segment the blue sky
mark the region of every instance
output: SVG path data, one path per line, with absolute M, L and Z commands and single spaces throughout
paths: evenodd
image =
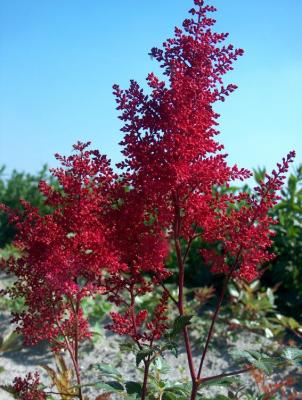
M 91 140 L 94 147 L 109 155 L 114 163 L 121 159 L 118 143 L 121 139 L 120 126 L 112 93 L 112 83 L 118 83 L 125 88 L 132 77 L 142 83 L 149 71 L 156 70 L 156 66 L 147 53 L 152 46 L 158 46 L 172 34 L 174 25 L 180 25 L 192 4 L 191 0 L 114 0 L 0 0 L 0 164 L 6 164 L 8 172 L 14 168 L 36 173 L 44 163 L 54 167 L 53 153 L 70 154 L 72 144 L 79 140 Z M 235 65 L 234 70 L 226 80 L 238 84 L 239 88 L 226 102 L 218 105 L 217 109 L 220 114 L 221 141 L 225 146 L 231 163 L 236 163 L 241 167 L 267 166 L 270 170 L 291 148 L 297 151 L 296 165 L 302 162 L 302 130 L 301 126 L 302 80 L 302 41 L 301 28 L 302 1 L 260 0 L 213 0 L 212 4 L 218 7 L 216 30 L 230 32 L 230 42 L 245 49 L 245 55 Z

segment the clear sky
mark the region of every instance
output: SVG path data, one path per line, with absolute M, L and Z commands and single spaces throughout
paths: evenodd
M 125 88 L 132 77 L 143 84 L 147 73 L 157 68 L 148 55 L 149 48 L 159 45 L 172 34 L 174 25 L 180 25 L 193 1 L 185 0 L 0 0 L 0 164 L 6 164 L 9 172 L 13 168 L 35 173 L 46 163 L 50 166 L 56 165 L 53 158 L 53 153 L 70 154 L 72 144 L 79 140 L 91 140 L 94 147 L 109 155 L 113 162 L 121 160 L 118 143 L 121 139 L 120 128 L 111 87 L 114 82 Z M 214 0 L 210 2 L 219 9 L 216 14 L 218 31 L 230 32 L 230 41 L 237 46 L 244 48 L 246 53 L 235 65 L 234 70 L 227 79 L 239 85 L 238 90 L 217 107 L 220 114 L 221 142 L 225 144 L 230 162 L 249 168 L 266 165 L 270 170 L 291 148 L 297 151 L 296 165 L 302 162 L 302 37 L 301 30 L 302 0 Z

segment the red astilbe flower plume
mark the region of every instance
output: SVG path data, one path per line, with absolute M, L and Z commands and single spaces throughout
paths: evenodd
M 221 208 L 217 214 L 218 223 L 215 228 L 204 232 L 204 239 L 210 243 L 216 243 L 220 240 L 220 245 L 218 250 L 203 249 L 201 252 L 204 257 L 212 266 L 213 273 L 230 273 L 234 276 L 250 281 L 256 279 L 259 275 L 259 267 L 268 261 L 274 258 L 274 254 L 268 251 L 272 243 L 272 232 L 269 227 L 278 222 L 271 217 L 268 212 L 277 202 L 279 198 L 278 193 L 282 186 L 285 178 L 284 174 L 288 171 L 289 165 L 293 160 L 296 152 L 292 151 L 288 155 L 283 161 L 282 165 L 278 163 L 278 170 L 273 170 L 272 175 L 266 175 L 266 182 L 261 182 L 259 186 L 254 188 L 255 193 L 252 196 L 247 193 L 243 193 L 229 197 L 230 207 L 225 208 L 223 213 Z
M 25 298 L 26 308 L 24 312 L 15 315 L 14 321 L 18 323 L 18 328 L 24 335 L 26 344 L 34 344 L 40 340 L 46 339 L 56 346 L 67 346 L 65 341 L 58 342 L 58 337 L 68 336 L 73 344 L 74 339 L 73 335 L 76 328 L 79 341 L 89 335 L 88 325 L 83 316 L 80 307 L 80 302 L 82 298 L 99 290 L 104 271 L 113 273 L 122 267 L 108 241 L 110 227 L 105 222 L 106 209 L 111 207 L 110 193 L 112 189 L 112 183 L 116 178 L 112 171 L 106 158 L 97 151 L 87 150 L 88 144 L 79 143 L 73 147 L 77 153 L 69 157 L 56 156 L 61 161 L 62 167 L 51 171 L 57 179 L 59 187 L 51 187 L 43 181 L 40 185 L 40 189 L 46 198 L 45 202 L 53 209 L 52 213 L 41 216 L 37 210 L 24 202 L 24 214 L 14 218 L 18 232 L 14 245 L 20 249 L 22 255 L 18 260 L 11 259 L 7 268 L 18 277 L 10 292 L 11 296 L 21 296 Z
M 122 90 L 115 84 L 114 92 L 124 125 L 121 130 L 125 133 L 122 143 L 125 160 L 119 165 L 125 170 L 124 175 L 132 186 L 140 189 L 152 212 L 156 211 L 159 221 L 169 227 L 175 222 L 175 214 L 181 209 L 184 221 L 180 233 L 187 237 L 191 232 L 192 223 L 204 221 L 204 216 L 212 213 L 212 186 L 222 185 L 233 179 L 243 179 L 251 175 L 247 170 L 227 166 L 225 156 L 219 152 L 224 148 L 215 139 L 218 114 L 213 110 L 213 105 L 217 100 L 221 100 L 236 88 L 231 84 L 225 88 L 222 84 L 222 76 L 233 67 L 231 65 L 244 51 L 223 44 L 228 34 L 213 33 L 211 27 L 215 21 L 207 17 L 207 13 L 216 10 L 212 7 L 203 5 L 203 1 L 195 1 L 196 7 L 190 11 L 193 17 L 184 21 L 183 29 L 175 28 L 175 36 L 163 43 L 163 49 L 153 48 L 150 53 L 159 63 L 166 77 L 163 81 L 151 73 L 147 79 L 151 94 L 146 95 L 137 82 L 131 81 L 129 90 Z
M 277 179 L 268 181 L 259 192 L 259 201 L 245 194 L 235 196 L 227 193 L 223 195 L 214 194 L 216 188 L 228 186 L 230 181 L 237 179 L 242 180 L 251 176 L 250 172 L 237 166 L 229 167 L 226 162 L 226 155 L 221 153 L 223 146 L 216 141 L 219 114 L 212 109 L 216 101 L 222 101 L 237 87 L 232 84 L 225 87 L 222 80 L 225 73 L 232 69 L 232 63 L 243 54 L 242 50 L 224 44 L 228 34 L 214 33 L 212 27 L 216 21 L 208 16 L 216 8 L 204 4 L 204 0 L 195 0 L 195 7 L 190 10 L 191 17 L 183 22 L 183 29 L 175 28 L 175 36 L 163 42 L 163 48 L 153 48 L 149 54 L 160 64 L 164 76 L 162 80 L 151 73 L 147 78 L 150 94 L 146 94 L 136 81 L 131 81 L 129 89 L 121 90 L 116 84 L 114 87 L 120 118 L 124 123 L 122 130 L 124 137 L 121 143 L 125 159 L 120 165 L 124 171 L 123 178 L 144 197 L 146 206 L 167 235 L 175 242 L 179 267 L 184 277 L 183 261 L 188 253 L 181 254 L 180 238 L 186 239 L 188 252 L 193 239 L 199 236 L 210 243 L 219 241 L 223 244 L 220 253 L 206 251 L 202 252 L 208 261 L 210 254 L 214 272 L 229 272 L 228 263 L 233 260 L 238 267 L 237 254 L 240 260 L 239 276 L 250 280 L 256 277 L 256 265 L 271 258 L 267 250 L 271 242 L 269 237 L 271 220 L 266 216 L 268 211 L 274 204 L 276 192 L 283 183 Z M 280 170 L 281 174 L 293 157 L 292 152 Z M 233 204 L 233 212 L 229 212 L 229 204 Z M 246 206 L 241 207 L 242 202 L 246 202 Z

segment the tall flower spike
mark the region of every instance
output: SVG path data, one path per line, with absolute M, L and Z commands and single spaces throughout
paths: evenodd
M 169 227 L 174 219 L 172 203 L 176 192 L 180 200 L 194 203 L 194 218 L 189 208 L 181 204 L 182 209 L 186 208 L 187 228 L 197 215 L 196 205 L 199 203 L 202 210 L 200 217 L 206 213 L 205 208 L 206 195 L 210 194 L 214 185 L 222 185 L 233 179 L 244 179 L 251 174 L 247 171 L 236 167 L 230 168 L 225 161 L 225 156 L 219 152 L 224 148 L 213 138 L 219 133 L 216 129 L 218 116 L 212 107 L 217 100 L 221 100 L 235 89 L 235 85 L 230 85 L 225 88 L 222 84 L 222 76 L 232 68 L 232 62 L 244 53 L 241 49 L 234 49 L 232 45 L 222 45 L 228 34 L 213 33 L 211 29 L 215 21 L 206 15 L 216 10 L 212 7 L 208 6 L 198 1 L 195 8 L 191 10 L 192 18 L 185 20 L 182 29 L 176 28 L 174 37 L 165 41 L 162 48 L 153 48 L 149 54 L 159 62 L 166 79 L 162 81 L 152 73 L 148 75 L 147 82 L 150 88 L 150 93 L 146 95 L 137 82 L 132 81 L 128 90 L 122 90 L 115 84 L 114 91 L 123 126 L 124 137 L 121 143 L 125 159 L 119 166 L 125 170 L 124 177 L 134 187 L 138 188 L 149 204 L 152 212 L 156 206 L 158 219 Z

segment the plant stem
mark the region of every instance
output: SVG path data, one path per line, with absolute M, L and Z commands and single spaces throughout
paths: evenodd
M 75 369 L 77 380 L 78 386 L 79 384 L 78 394 L 79 400 L 82 400 L 83 398 L 82 394 L 81 381 L 79 365 L 78 360 L 78 351 L 79 347 L 78 338 L 78 315 L 80 307 L 80 300 L 77 299 L 76 304 L 75 310 L 76 326 L 75 338 L 74 351 L 75 365 Z
M 205 382 L 209 382 L 217 379 L 221 379 L 227 377 L 239 375 L 250 371 L 256 369 L 255 367 L 251 366 L 246 368 L 228 373 L 224 373 L 209 377 L 204 378 L 200 380 L 196 380 L 193 384 L 192 389 L 190 400 L 195 400 L 198 393 L 198 389 L 200 385 L 201 385 Z
M 178 284 L 179 288 L 179 292 L 178 307 L 180 315 L 184 315 L 184 296 L 183 292 L 184 286 L 184 266 L 181 251 L 179 239 L 175 239 L 175 244 L 177 256 L 179 271 L 179 280 Z M 196 378 L 196 375 L 193 362 L 193 358 L 190 341 L 188 330 L 186 326 L 183 329 L 183 333 L 184 337 L 187 356 L 192 382 L 194 382 Z
M 234 263 L 230 269 L 224 280 L 223 286 L 214 314 L 212 318 L 211 325 L 208 334 L 206 342 L 202 355 L 201 359 L 197 376 L 197 379 L 199 382 L 200 378 L 202 369 L 206 354 L 213 334 L 213 329 L 222 304 L 227 288 L 229 282 L 231 278 L 233 273 L 237 267 L 241 254 L 242 247 L 240 244 L 236 258 L 235 262 Z
M 226 377 L 239 375 L 256 369 L 256 367 L 251 366 L 242 369 L 227 373 L 224 373 L 209 377 L 206 377 L 200 380 L 199 382 L 200 384 L 214 380 L 219 379 Z
M 147 386 L 149 373 L 150 361 L 150 356 L 148 356 L 147 360 L 144 360 L 144 377 L 142 389 L 141 400 L 145 400 L 146 399 L 147 391 Z
M 169 297 L 176 306 L 178 307 L 178 303 L 177 301 L 171 293 L 164 284 L 162 281 L 160 284 Z
M 178 202 L 178 196 L 175 194 L 174 199 L 175 214 L 174 231 L 174 236 L 175 248 L 177 257 L 178 269 L 179 273 L 178 284 L 178 288 L 179 292 L 178 297 L 178 308 L 180 316 L 184 315 L 184 263 L 184 259 L 182 256 L 180 241 L 179 236 L 180 238 L 181 223 L 180 208 Z M 196 375 L 194 366 L 190 340 L 188 330 L 186 326 L 183 328 L 183 332 L 185 343 L 187 357 L 190 373 L 193 385 L 196 379 Z
M 197 395 L 198 387 L 198 382 L 194 381 L 192 384 L 192 390 L 190 400 L 195 400 Z
M 48 391 L 44 391 L 45 394 L 51 394 L 49 395 L 54 394 L 63 396 L 67 396 L 73 398 L 74 398 L 74 394 L 71 394 L 62 392 Z
M 71 358 L 76 376 L 78 386 L 79 385 L 81 385 L 80 373 L 79 369 L 78 362 L 75 356 L 75 352 L 66 335 L 57 317 L 56 319 L 56 323 L 63 337 L 63 339 L 65 343 L 66 348 Z M 83 400 L 81 388 L 80 386 L 79 391 L 79 395 L 78 393 L 79 400 Z
M 213 315 L 210 327 L 208 333 L 204 349 L 202 355 L 198 371 L 197 378 L 199 381 L 200 379 L 201 373 L 206 354 L 213 334 L 213 331 L 216 320 L 223 301 L 227 288 L 228 283 L 230 279 L 232 272 L 231 272 L 225 277 L 224 282 L 222 290 L 217 304 Z

